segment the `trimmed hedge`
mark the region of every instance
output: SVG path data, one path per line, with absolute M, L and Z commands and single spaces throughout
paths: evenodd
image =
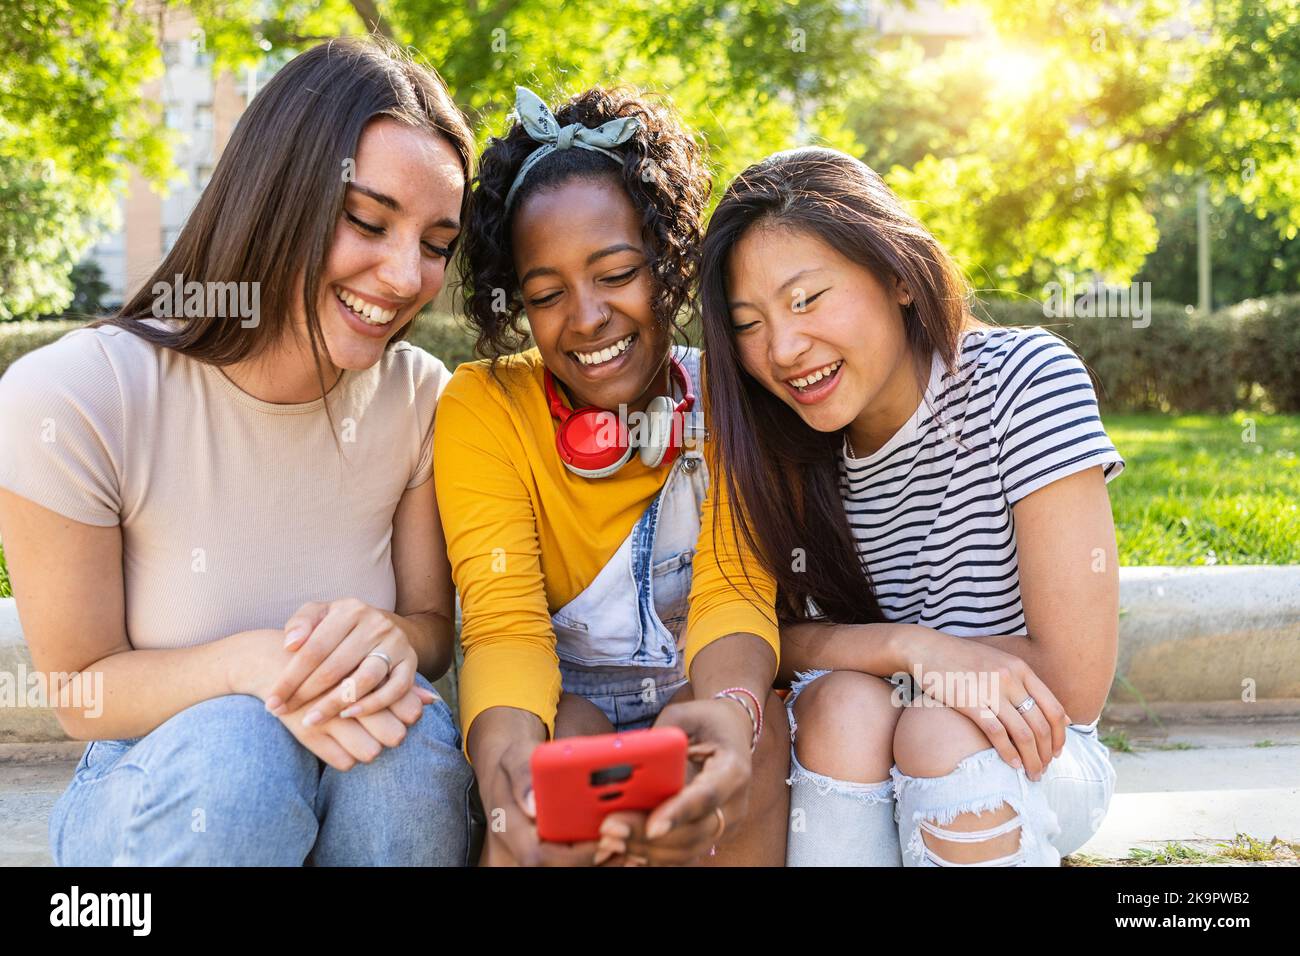
M 1240 379 L 1261 386 L 1278 412 L 1300 412 L 1300 295 L 1290 294 L 1241 302 L 1222 311 L 1237 325 L 1234 362 Z
M 462 362 L 474 360 L 473 347 L 474 337 L 460 322 L 447 315 L 425 314 L 417 318 L 415 326 L 407 335 L 408 340 L 441 358 L 452 371 Z M 86 322 L 73 320 L 53 320 L 0 323 L 0 375 L 4 372 L 12 362 L 22 355 L 56 340 L 71 330 L 82 327 Z
M 1300 344 L 1300 296 L 1284 296 L 1244 303 L 1209 315 L 1187 311 L 1186 307 L 1164 302 L 1153 302 L 1148 324 L 1136 328 L 1132 318 L 1112 317 L 1057 318 L 1045 316 L 1040 301 L 986 302 L 975 313 L 996 325 L 1046 327 L 1071 344 L 1092 372 L 1103 409 L 1110 411 L 1223 413 L 1258 403 L 1262 398 L 1277 412 L 1300 411 L 1295 375 Z
M 1055 318 L 1044 315 L 1042 303 L 1032 300 L 980 302 L 975 314 L 997 326 L 1044 326 L 1070 343 L 1092 371 L 1102 407 L 1108 411 L 1221 413 L 1261 404 L 1276 413 L 1300 413 L 1300 294 L 1246 301 L 1207 316 L 1171 303 L 1153 302 L 1148 325 L 1135 328 L 1133 319 L 1119 317 Z M 452 369 L 474 359 L 472 334 L 462 321 L 444 313 L 426 314 L 418 318 L 407 339 L 439 357 Z M 0 323 L 0 375 L 17 356 L 52 341 L 83 323 L 75 321 Z

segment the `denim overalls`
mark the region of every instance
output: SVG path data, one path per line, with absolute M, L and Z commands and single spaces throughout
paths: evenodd
M 694 409 L 688 414 L 684 448 L 672 465 L 664 485 L 612 557 L 586 589 L 552 616 L 564 690 L 592 700 L 619 731 L 650 725 L 674 692 L 686 683 L 683 648 L 692 577 L 692 561 L 700 529 L 700 510 L 709 484 L 703 453 L 704 425 L 700 399 L 699 350 L 675 346 L 674 353 L 689 372 L 697 397 Z

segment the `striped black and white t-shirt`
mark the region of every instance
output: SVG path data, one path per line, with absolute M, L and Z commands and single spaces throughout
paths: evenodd
M 841 491 L 847 516 L 887 620 L 916 623 L 958 636 L 1025 633 L 1012 506 L 1033 491 L 1078 471 L 1101 465 L 1107 482 L 1121 473 L 1125 463 L 1103 429 L 1091 380 L 1080 358 L 1058 337 L 1042 329 L 991 328 L 967 331 L 962 339 L 956 373 L 948 373 L 936 355 L 926 396 L 911 419 L 881 449 L 864 458 L 851 457 L 846 443 L 841 463 Z

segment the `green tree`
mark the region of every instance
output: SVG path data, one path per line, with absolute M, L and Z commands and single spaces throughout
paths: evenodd
M 599 83 L 623 82 L 669 93 L 690 124 L 713 146 L 711 157 L 724 178 L 769 152 L 815 136 L 851 148 L 856 145 L 837 111 L 838 90 L 869 68 L 871 40 L 849 5 L 830 0 L 614 0 L 598 4 L 576 4 L 553 0 L 329 0 L 311 6 L 289 0 L 191 0 L 211 46 L 223 63 L 238 66 L 279 48 L 302 49 L 324 38 L 372 29 L 412 49 L 440 71 L 482 140 L 502 130 L 516 85 L 526 85 L 551 98 Z
M 0 7 L 0 60 L 6 65 L 0 76 L 0 319 L 62 311 L 72 301 L 71 269 L 116 216 L 115 190 L 132 166 L 156 183 L 164 183 L 171 171 L 168 146 L 156 104 L 145 101 L 141 86 L 160 71 L 161 63 L 151 26 L 124 0 L 6 0 Z
M 1229 195 L 1209 211 L 1211 248 L 1212 306 L 1218 309 L 1249 298 L 1300 292 L 1300 235 L 1288 239 L 1276 221 L 1260 217 L 1235 196 Z M 1134 280 L 1152 282 L 1153 297 L 1195 306 L 1198 298 L 1196 183 L 1178 178 L 1161 187 L 1156 219 L 1160 239 L 1156 249 L 1146 260 Z
M 110 291 L 110 285 L 103 280 L 101 267 L 94 261 L 82 261 L 71 270 L 70 278 L 75 293 L 66 313 L 71 317 L 93 317 L 104 313 L 110 305 L 105 301 Z
M 986 0 L 994 42 L 952 44 L 934 59 L 876 37 L 861 5 L 837 0 L 613 0 L 591 5 L 552 0 L 182 0 L 157 4 L 147 22 L 124 0 L 8 0 L 0 9 L 0 52 L 11 65 L 0 82 L 0 316 L 61 310 L 71 296 L 68 274 L 101 223 L 113 217 L 112 187 L 133 164 L 158 184 L 167 179 L 167 146 L 154 104 L 143 103 L 139 88 L 158 72 L 157 19 L 184 5 L 197 16 L 220 65 L 236 67 L 270 58 L 273 64 L 325 38 L 376 31 L 411 49 L 439 69 L 483 140 L 502 129 L 517 83 L 554 98 L 596 83 L 625 82 L 667 92 L 707 143 L 720 181 L 776 149 L 816 140 L 857 152 L 878 168 L 956 255 L 978 287 L 1030 291 L 1069 269 L 1127 282 L 1157 246 L 1162 184 L 1172 179 L 1208 181 L 1216 205 L 1233 202 L 1270 223 L 1283 240 L 1300 231 L 1300 167 L 1295 162 L 1300 113 L 1300 8 L 1294 0 L 1211 0 L 1188 7 L 1173 0 Z
M 905 49 L 882 54 L 874 82 L 859 86 L 850 115 L 858 117 L 857 134 L 885 165 L 881 171 L 957 256 L 978 288 L 1034 291 L 1063 271 L 1103 273 L 1110 281 L 1129 281 L 1158 243 L 1159 185 L 1170 176 L 1208 181 L 1216 206 L 1231 198 L 1268 221 L 1284 240 L 1300 230 L 1300 169 L 1295 162 L 1300 126 L 1300 6 L 1292 0 L 1217 0 L 1190 6 L 1168 0 L 1139 0 L 1121 5 L 1088 0 L 991 0 L 986 4 L 996 36 L 990 43 L 952 45 L 936 60 L 924 61 Z

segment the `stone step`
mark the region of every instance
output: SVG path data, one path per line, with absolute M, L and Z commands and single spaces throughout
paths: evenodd
M 1248 716 L 1300 716 L 1300 565 L 1283 566 L 1234 566 L 1195 568 L 1131 567 L 1120 568 L 1120 639 L 1117 674 L 1107 705 L 1108 719 L 1130 721 L 1152 714 L 1179 717 L 1193 715 L 1235 719 Z M 66 739 L 52 713 L 47 708 L 27 706 L 18 682 L 33 672 L 14 600 L 0 598 L 0 742 L 56 741 Z M 454 710 L 457 701 L 454 669 L 437 687 Z
M 0 599 L 0 744 L 19 743 L 58 742 L 68 740 L 52 711 L 48 706 L 31 706 L 29 687 L 37 672 L 32 664 L 29 650 L 23 638 L 15 599 Z M 447 674 L 433 685 L 455 714 L 458 700 L 456 678 L 459 664 L 454 662 Z
M 34 744 L 0 744 L 0 866 L 47 866 L 52 864 L 48 843 L 48 819 L 51 808 L 70 781 L 85 744 L 78 742 Z

